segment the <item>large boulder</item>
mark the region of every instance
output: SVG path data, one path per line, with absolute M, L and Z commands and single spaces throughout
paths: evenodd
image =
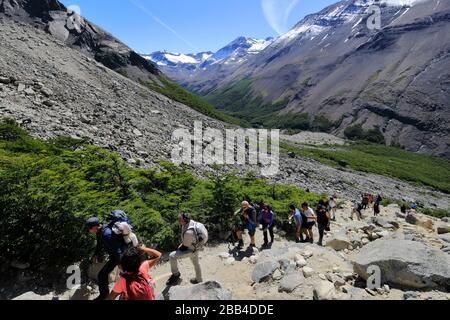
M 420 217 L 416 214 L 411 214 L 411 213 L 407 215 L 405 219 L 407 223 L 414 225 L 420 226 L 429 230 L 434 230 L 434 225 L 431 219 L 427 219 Z
M 448 225 L 439 225 L 437 228 L 437 232 L 440 236 L 442 234 L 446 234 L 450 233 L 450 226 Z
M 353 262 L 355 272 L 366 281 L 370 275 L 366 272 L 370 266 L 376 266 L 380 267 L 381 271 L 382 282 L 404 287 L 421 289 L 430 288 L 450 288 L 450 257 L 442 251 L 428 247 L 422 243 L 404 240 L 377 240 L 363 248 Z
M 351 241 L 347 235 L 343 232 L 338 232 L 332 236 L 330 240 L 327 241 L 326 246 L 332 248 L 337 251 L 341 251 L 346 249 L 350 246 L 352 245 Z
M 256 283 L 258 283 L 266 281 L 270 279 L 273 274 L 280 266 L 279 262 L 275 261 L 265 261 L 267 262 L 262 262 L 257 264 L 253 271 L 252 276 L 252 281 Z
M 227 290 L 223 289 L 221 285 L 214 281 L 212 282 L 207 282 L 200 284 L 192 286 L 186 287 L 171 287 L 167 295 L 166 300 L 174 300 L 178 301 L 187 300 L 232 300 L 232 294 Z M 161 299 L 161 297 L 158 298 Z
M 375 216 L 377 217 L 372 217 L 372 222 L 377 226 L 387 229 L 393 229 L 393 228 L 397 229 L 399 228 L 399 224 L 394 220 L 392 219 L 388 219 L 383 217 Z

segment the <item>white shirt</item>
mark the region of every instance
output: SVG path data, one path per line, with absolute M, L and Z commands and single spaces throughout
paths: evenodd
M 308 208 L 304 213 L 308 220 L 308 221 L 312 221 L 316 219 L 313 218 L 315 218 L 315 214 L 313 209 L 309 207 Z

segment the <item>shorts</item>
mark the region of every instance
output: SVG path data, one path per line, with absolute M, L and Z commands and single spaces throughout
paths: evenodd
M 312 222 L 308 222 L 306 223 L 304 228 L 308 230 L 311 230 L 316 224 L 316 222 L 314 221 L 310 221 Z
M 250 236 L 254 236 L 256 233 L 256 226 L 250 223 L 247 226 L 248 231 Z

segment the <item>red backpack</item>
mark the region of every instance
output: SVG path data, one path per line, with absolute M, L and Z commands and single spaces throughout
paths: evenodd
M 127 295 L 127 300 L 155 300 L 154 290 L 152 286 L 150 285 L 149 280 L 143 274 L 139 273 L 140 274 L 126 274 L 122 276 L 126 279 Z

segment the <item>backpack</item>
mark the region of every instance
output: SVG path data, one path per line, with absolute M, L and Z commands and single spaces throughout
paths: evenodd
M 204 224 L 197 222 L 193 221 L 193 226 L 189 227 L 187 230 L 193 230 L 195 234 L 197 241 L 198 242 L 194 245 L 196 249 L 200 249 L 205 246 L 208 241 L 208 232 Z
M 111 212 L 110 212 L 108 216 L 107 215 L 106 220 L 110 226 L 112 226 L 117 223 L 123 222 L 127 223 L 131 226 L 129 219 L 127 215 L 124 211 L 120 210 L 115 210 Z
M 154 288 L 150 285 L 149 280 L 143 275 L 143 274 L 140 273 L 136 274 L 127 274 L 121 275 L 126 279 L 127 296 L 128 300 L 155 300 Z

